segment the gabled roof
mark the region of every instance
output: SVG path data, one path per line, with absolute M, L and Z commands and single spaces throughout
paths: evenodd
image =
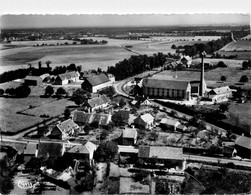
M 170 125 L 171 126 L 175 126 L 177 123 L 180 124 L 179 121 L 178 121 L 174 119 L 168 118 L 164 118 L 159 122 L 162 124 Z
M 63 74 L 59 74 L 57 78 L 60 78 L 61 80 L 65 80 L 77 77 L 79 77 L 79 73 L 76 71 L 70 71 L 72 72 L 68 72 Z
M 31 80 L 42 81 L 42 78 L 39 76 L 31 76 L 29 75 L 25 77 L 24 80 Z
M 75 153 L 88 154 L 93 153 L 97 148 L 97 146 L 91 142 L 87 141 L 89 142 L 87 142 L 83 145 L 77 145 L 72 148 L 67 152 L 69 153 Z
M 67 133 L 73 131 L 71 130 L 75 130 L 79 128 L 79 126 L 71 119 L 66 119 L 68 120 L 64 121 L 61 123 L 57 125 L 58 129 L 63 132 Z
M 27 155 L 35 155 L 37 147 L 37 144 L 28 143 L 26 146 L 26 148 L 24 150 L 24 154 Z
M 145 123 L 146 121 L 146 123 L 151 121 L 155 119 L 154 118 L 151 114 L 148 113 L 140 116 L 139 116 Z
M 49 154 L 49 156 L 55 157 L 62 156 L 63 144 L 59 143 L 55 143 L 49 142 L 48 143 L 40 142 L 38 146 L 38 157 L 44 156 L 48 156 L 46 155 Z
M 216 95 L 220 94 L 222 94 L 233 91 L 227 86 L 223 87 L 221 87 L 213 89 L 210 91 L 208 92 L 211 94 L 218 94 Z
M 235 145 L 236 145 L 246 148 L 250 150 L 251 150 L 251 138 L 245 136 L 241 136 L 236 140 Z
M 123 132 L 122 137 L 125 138 L 135 138 L 135 137 L 137 134 L 137 130 L 133 128 L 127 128 L 123 130 Z
M 141 158 L 150 158 L 165 159 L 169 159 L 182 160 L 183 156 L 183 150 L 182 148 L 168 147 L 150 146 L 140 146 L 139 149 L 138 157 Z
M 107 96 L 103 95 L 100 96 L 96 97 L 95 97 L 91 99 L 90 99 L 86 102 L 88 103 L 90 107 L 94 108 L 94 107 L 102 105 L 107 103 L 111 101 L 110 100 Z
M 184 56 L 180 59 L 182 60 L 183 58 L 187 60 L 188 61 L 192 60 L 190 56 L 186 55 L 188 56 Z
M 183 125 L 179 124 L 177 127 L 179 129 L 183 129 L 181 130 L 187 129 L 187 127 Z
M 155 88 L 170 89 L 174 89 L 187 90 L 189 83 L 189 81 L 179 80 L 174 80 L 164 76 L 165 75 L 159 75 L 157 76 L 151 77 L 143 79 L 143 85 L 144 87 Z
M 74 122 L 86 123 L 90 123 L 89 124 L 95 121 L 96 121 L 100 124 L 98 125 L 106 125 L 110 122 L 111 118 L 111 114 L 104 114 L 90 113 L 86 113 L 82 111 L 75 111 L 73 115 L 73 118 Z
M 88 82 L 93 86 L 99 85 L 103 83 L 109 82 L 109 78 L 104 74 L 98 74 L 100 75 L 96 75 L 92 77 L 86 78 L 86 81 L 83 82 Z

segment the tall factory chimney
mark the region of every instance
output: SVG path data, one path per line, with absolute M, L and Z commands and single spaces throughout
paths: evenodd
M 204 51 L 200 53 L 201 61 L 201 71 L 200 80 L 200 84 L 199 95 L 202 97 L 204 97 L 205 91 L 205 86 L 204 71 L 204 57 L 206 56 L 206 52 Z

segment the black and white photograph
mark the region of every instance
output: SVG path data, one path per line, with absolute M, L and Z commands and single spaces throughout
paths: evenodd
M 1 0 L 0 17 L 0 195 L 64 195 L 149 194 L 154 195 L 181 194 L 251 194 L 251 1 L 217 0 L 206 1 L 196 0 L 24 0 Z

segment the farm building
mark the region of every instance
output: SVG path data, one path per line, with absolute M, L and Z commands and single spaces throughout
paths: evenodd
M 136 129 L 134 128 L 129 128 L 127 127 L 123 130 L 122 135 L 122 144 L 125 145 L 135 145 L 137 141 L 137 136 L 138 134 Z
M 189 68 L 192 63 L 192 58 L 189 56 L 183 56 L 182 58 L 181 56 L 180 62 L 188 68 Z
M 236 140 L 235 144 L 235 148 L 237 152 L 237 155 L 243 158 L 246 158 L 251 159 L 251 139 L 249 137 L 243 136 L 241 136 Z
M 96 122 L 101 126 L 108 125 L 111 120 L 111 114 L 106 114 L 90 113 L 86 113 L 82 111 L 75 111 L 73 115 L 73 121 L 79 125 L 80 126 L 82 126 L 86 124 L 91 124 L 95 122 Z
M 73 159 L 81 160 L 85 161 L 85 160 L 91 163 L 93 159 L 94 153 L 96 151 L 97 147 L 96 145 L 89 141 L 88 140 L 85 144 L 81 145 L 77 145 L 73 147 L 69 150 L 65 154 Z
M 38 145 L 33 143 L 27 143 L 27 144 L 24 149 L 23 154 L 24 158 L 24 162 L 28 162 L 31 158 L 36 157 L 37 157 L 38 153 Z
M 232 90 L 227 86 L 223 87 L 221 87 L 213 89 L 208 92 L 208 98 L 210 98 L 213 102 L 217 103 L 219 102 L 228 101 L 229 98 L 232 97 Z
M 196 95 L 197 96 L 199 95 L 200 81 L 191 80 L 193 81 L 180 79 L 174 77 L 162 75 L 154 75 L 154 76 L 143 79 L 143 94 L 147 97 L 151 98 L 168 99 L 179 99 L 190 100 L 192 95 Z M 206 88 L 206 84 L 204 82 L 204 88 Z
M 71 119 L 67 119 L 69 120 L 64 121 L 61 123 L 60 123 L 54 127 L 50 134 L 50 136 L 51 138 L 64 140 L 70 136 L 72 136 L 79 128 L 79 126 Z
M 131 101 L 131 105 L 139 108 L 141 106 L 148 106 L 152 105 L 151 101 L 145 98 L 143 99 L 135 100 Z
M 82 108 L 86 111 L 90 113 L 93 112 L 93 111 L 98 109 L 107 107 L 109 102 L 110 102 L 110 100 L 107 96 L 103 95 L 100 95 L 98 96 L 88 100 L 83 104 Z
M 183 148 L 168 147 L 154 146 L 139 146 L 138 158 L 145 160 L 154 158 L 155 159 L 159 162 L 163 162 L 166 160 L 175 160 L 182 161 L 183 159 Z
M 148 113 L 137 117 L 136 119 L 135 117 L 134 124 L 137 126 L 142 128 L 142 127 L 146 129 L 151 129 L 153 127 L 154 123 L 154 117 L 150 114 Z
M 76 71 L 71 71 L 73 72 L 68 72 L 63 74 L 59 74 L 56 78 L 54 84 L 57 85 L 63 85 L 73 82 L 77 82 L 79 79 L 80 74 Z
M 40 142 L 38 145 L 38 153 L 37 157 L 56 157 L 63 156 L 64 152 L 65 152 L 65 148 L 64 144 L 60 143 L 44 142 Z
M 160 122 L 160 126 L 162 126 L 164 128 L 171 129 L 169 130 L 175 131 L 180 124 L 180 122 L 174 119 L 168 118 L 163 118 Z
M 29 75 L 25 77 L 24 80 L 24 84 L 26 85 L 33 86 L 37 86 L 42 84 L 42 78 L 39 76 L 29 76 Z
M 111 78 L 112 80 L 111 80 L 104 74 L 98 74 L 100 75 L 96 75 L 91 77 L 86 78 L 82 84 L 81 85 L 82 89 L 83 89 L 91 93 L 95 93 L 100 90 L 107 87 L 112 86 L 113 81 L 115 79 Z

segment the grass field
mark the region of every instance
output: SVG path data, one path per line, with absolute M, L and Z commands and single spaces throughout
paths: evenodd
M 26 98 L 16 98 L 0 97 L 0 123 L 3 131 L 14 132 L 18 132 L 18 131 L 43 121 L 45 119 L 40 117 L 40 115 L 48 115 L 51 117 L 53 117 L 63 113 L 66 106 L 75 105 L 72 101 L 64 99 L 58 100 L 55 98 L 41 98 L 40 95 L 43 95 L 46 86 L 38 86 L 36 87 L 31 87 L 31 94 Z M 0 84 L 0 88 L 5 89 L 12 87 L 15 88 L 19 86 L 23 82 L 7 82 L 9 83 Z M 70 86 L 66 90 L 70 92 L 75 88 Z M 24 114 L 17 114 L 18 111 Z
M 221 51 L 243 51 L 248 50 L 246 51 L 251 51 L 251 42 L 249 41 L 236 41 L 238 42 L 233 42 L 229 43 L 220 50 Z

